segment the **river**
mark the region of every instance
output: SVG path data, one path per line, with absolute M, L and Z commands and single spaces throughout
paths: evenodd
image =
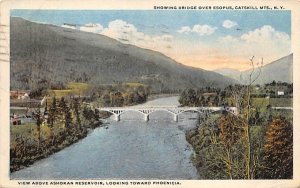
M 29 179 L 33 180 L 66 179 L 200 179 L 196 169 L 191 162 L 191 157 L 193 152 L 191 147 L 187 142 L 185 138 L 185 131 L 196 126 L 197 118 L 197 114 L 193 113 L 186 113 L 180 114 L 178 122 L 174 122 L 173 116 L 167 112 L 154 112 L 150 115 L 148 123 L 144 121 L 141 113 L 129 112 L 121 115 L 121 121 L 117 122 L 112 118 L 107 121 L 108 125 L 105 127 L 97 128 L 90 133 L 87 137 L 55 154 L 36 162 L 31 166 L 11 174 L 11 179 Z M 167 97 L 153 100 L 138 106 L 179 106 L 178 97 Z

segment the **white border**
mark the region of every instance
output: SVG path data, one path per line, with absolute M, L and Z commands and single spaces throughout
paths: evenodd
M 231 0 L 224 1 L 213 0 L 209 1 L 193 0 L 149 0 L 145 1 L 139 0 L 90 0 L 88 1 L 72 0 L 5 0 L 0 3 L 0 21 L 1 27 L 1 31 L 5 31 L 5 35 L 6 41 L 0 41 L 0 46 L 5 46 L 8 54 L 9 54 L 9 27 L 4 26 L 9 24 L 9 13 L 10 9 L 57 9 L 88 10 L 107 10 L 111 9 L 142 10 L 152 10 L 154 5 L 159 5 L 186 6 L 191 5 L 201 6 L 208 5 L 215 5 L 248 6 L 252 5 L 261 6 L 283 6 L 287 10 L 291 10 L 292 14 L 292 30 L 291 34 L 292 42 L 292 51 L 294 59 L 293 64 L 294 97 L 293 101 L 294 115 L 294 166 L 294 180 L 180 180 L 181 185 L 176 187 L 231 187 L 235 186 L 244 187 L 300 187 L 299 171 L 300 167 L 299 158 L 299 146 L 300 141 L 299 134 L 300 129 L 299 124 L 300 84 L 299 86 L 300 74 L 295 70 L 300 70 L 300 1 L 296 0 L 285 0 L 280 1 L 270 0 L 266 1 L 262 0 L 241 1 Z M 9 180 L 9 92 L 9 74 L 10 70 L 9 61 L 0 61 L 0 135 L 0 187 L 33 187 L 31 186 L 22 186 L 18 185 L 18 180 Z M 9 60 L 9 55 L 4 56 L 2 54 L 0 59 Z M 110 187 L 121 187 L 119 186 L 107 186 Z M 170 187 L 160 185 L 159 187 Z M 68 187 L 66 186 L 58 186 L 61 187 Z

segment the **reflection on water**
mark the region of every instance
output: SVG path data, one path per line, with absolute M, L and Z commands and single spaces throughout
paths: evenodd
M 143 121 L 143 115 L 137 112 L 129 112 L 122 114 L 121 121 L 108 120 L 109 126 L 96 129 L 84 139 L 47 158 L 37 162 L 32 166 L 11 174 L 11 179 L 198 179 L 197 172 L 190 159 L 192 152 L 190 147 L 185 139 L 184 129 L 189 129 L 195 126 L 197 119 L 197 114 L 193 113 L 186 113 L 180 114 L 178 123 L 173 121 L 173 115 L 167 112 L 160 112 L 158 111 L 151 114 L 148 122 Z M 177 97 L 170 97 L 146 102 L 145 106 L 178 106 Z

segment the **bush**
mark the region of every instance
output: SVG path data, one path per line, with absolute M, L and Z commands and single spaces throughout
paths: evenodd
M 292 124 L 283 117 L 279 116 L 280 117 L 274 117 L 271 123 L 268 125 L 265 137 L 264 150 L 264 163 L 266 170 L 264 174 L 264 178 L 277 179 L 291 179 L 293 176 L 293 133 Z

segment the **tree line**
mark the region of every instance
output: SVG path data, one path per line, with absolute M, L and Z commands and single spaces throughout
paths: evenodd
M 89 106 L 83 103 L 81 98 L 74 98 L 67 100 L 63 97 L 59 99 L 54 97 L 49 102 L 48 105 L 47 101 L 45 107 L 38 107 L 33 114 L 35 122 L 33 125 L 27 125 L 13 126 L 11 132 L 10 162 L 10 170 L 14 171 L 29 165 L 39 159 L 44 158 L 51 154 L 60 150 L 79 140 L 87 135 L 88 129 L 97 127 L 101 124 L 99 111 L 93 109 Z M 18 129 L 22 131 L 18 133 Z
M 217 88 L 205 87 L 207 88 L 201 88 L 195 89 L 189 88 L 180 93 L 179 103 L 183 106 L 221 106 L 225 105 L 226 101 L 225 100 L 226 95 L 225 91 L 221 91 L 221 89 Z
M 247 85 L 242 85 L 230 86 L 222 90 L 200 89 L 202 90 L 187 89 L 180 97 L 180 103 L 183 105 L 195 106 L 201 104 L 202 94 L 214 92 L 221 102 L 215 103 L 216 98 L 205 98 L 206 104 L 215 105 L 226 105 L 226 99 L 230 98 L 231 105 L 237 107 L 238 114 L 234 115 L 227 112 L 219 114 L 214 114 L 208 117 L 203 117 L 200 122 L 199 126 L 194 130 L 189 131 L 186 135 L 187 140 L 193 147 L 196 155 L 193 160 L 201 176 L 206 179 L 289 179 L 293 178 L 293 137 L 292 112 L 277 112 L 273 110 L 268 106 L 261 105 L 257 105 L 252 102 L 252 84 Z
M 129 86 L 125 84 L 118 84 L 120 85 L 115 85 L 99 86 L 90 91 L 91 95 L 91 101 L 93 101 L 96 105 L 101 106 L 126 106 L 138 104 L 146 102 L 147 98 L 149 94 L 149 90 L 146 85 Z

